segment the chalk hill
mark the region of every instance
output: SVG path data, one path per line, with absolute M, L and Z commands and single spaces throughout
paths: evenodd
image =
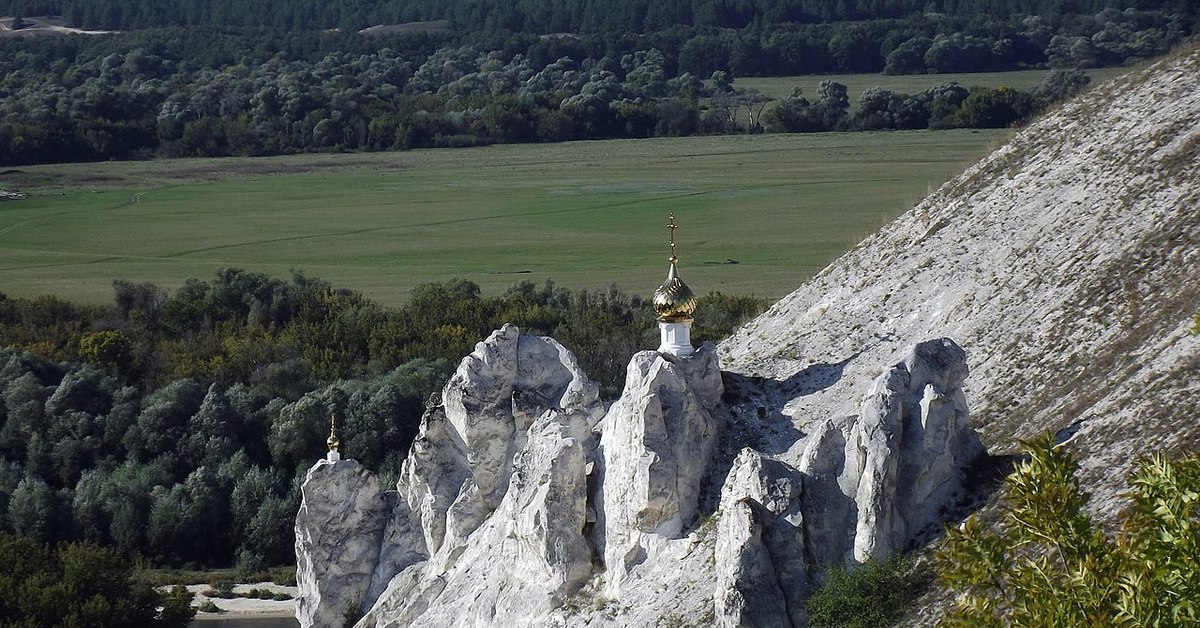
M 1111 515 L 1134 456 L 1161 449 L 1193 449 L 1200 444 L 1200 338 L 1195 334 L 1200 305 L 1200 50 L 1193 49 L 1105 84 L 1029 126 L 1012 140 L 873 235 L 720 346 L 723 369 L 788 385 L 766 386 L 764 404 L 780 408 L 799 430 L 830 415 L 853 410 L 853 394 L 912 343 L 931 336 L 953 337 L 967 353 L 971 374 L 964 386 L 974 425 L 991 453 L 1015 452 L 1019 439 L 1058 429 L 1081 457 L 1094 511 Z
M 632 357 L 622 398 L 607 405 L 563 346 L 507 326 L 477 346 L 429 408 L 395 491 L 379 495 L 377 480 L 352 461 L 320 462 L 309 471 L 297 524 L 301 623 L 325 626 L 361 613 L 360 626 L 783 626 L 804 624 L 803 602 L 826 568 L 918 547 L 973 504 L 973 472 L 984 453 L 1013 453 L 1019 438 L 1054 429 L 1081 455 L 1095 513 L 1112 515 L 1128 465 L 1138 452 L 1200 445 L 1200 339 L 1193 331 L 1200 303 L 1200 52 L 1191 50 L 1097 89 L 1041 120 L 862 244 L 722 344 L 685 359 L 645 351 Z

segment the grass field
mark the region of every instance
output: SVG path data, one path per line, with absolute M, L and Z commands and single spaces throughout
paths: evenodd
M 24 190 L 28 199 L 0 202 L 0 290 L 12 296 L 51 294 L 92 302 L 108 302 L 113 278 L 155 282 L 172 290 L 190 276 L 208 278 L 221 266 L 239 266 L 284 277 L 293 269 L 360 291 L 384 303 L 403 303 L 414 285 L 463 276 L 495 294 L 518 280 L 545 281 L 576 288 L 617 285 L 627 292 L 649 294 L 667 271 L 667 213 L 676 213 L 681 274 L 696 290 L 781 297 L 827 263 L 994 147 L 1005 132 L 956 131 L 737 136 L 516 145 L 391 153 L 100 163 L 27 167 L 0 173 L 0 188 Z
M 952 74 L 927 74 L 892 76 L 881 74 L 819 75 L 787 77 L 754 77 L 736 78 L 734 86 L 740 88 L 755 88 L 774 99 L 788 98 L 796 86 L 801 87 L 803 94 L 811 100 L 815 98 L 820 81 L 829 79 L 847 86 L 852 108 L 857 108 L 862 91 L 872 87 L 884 87 L 900 93 L 914 94 L 939 84 L 955 81 L 966 87 L 989 87 L 1006 86 L 1024 90 L 1030 90 L 1042 84 L 1048 70 L 1031 70 L 1014 72 L 972 73 Z M 1085 71 L 1092 79 L 1092 86 L 1129 72 L 1129 68 L 1104 68 Z

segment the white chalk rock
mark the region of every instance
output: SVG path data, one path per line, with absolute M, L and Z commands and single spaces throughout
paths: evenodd
M 514 460 L 509 487 L 499 507 L 470 538 L 460 555 L 443 571 L 433 571 L 434 564 L 425 565 L 416 582 L 398 582 L 364 620 L 366 626 L 515 626 L 536 624 L 556 608 L 591 576 L 591 549 L 583 535 L 586 518 L 586 483 L 584 454 L 579 442 L 568 434 L 568 427 L 545 417 L 536 422 L 527 443 Z
M 388 516 L 387 504 L 376 477 L 352 459 L 330 462 L 322 459 L 307 472 L 302 488 L 302 503 L 296 519 L 297 582 L 299 589 L 296 608 L 297 618 L 302 626 L 340 626 L 348 605 L 358 610 L 371 583 L 371 579 L 380 551 L 381 539 Z
M 949 338 L 919 342 L 903 360 L 878 377 L 863 402 L 861 415 L 851 430 L 846 447 L 846 468 L 861 471 L 854 500 L 858 511 L 853 552 L 855 561 L 882 560 L 937 532 L 942 524 L 945 509 L 963 493 L 963 472 L 984 450 L 975 431 L 969 426 L 966 400 L 961 387 L 968 373 L 965 352 Z
M 809 593 L 809 577 L 805 551 L 804 522 L 801 512 L 802 477 L 798 471 L 779 461 L 767 458 L 752 449 L 744 449 L 733 463 L 722 489 L 714 557 L 716 575 L 715 612 L 718 625 L 729 627 L 801 626 L 805 624 L 804 602 Z
M 657 539 L 675 539 L 696 518 L 701 485 L 704 480 L 718 427 L 712 413 L 723 391 L 716 355 L 710 343 L 688 358 L 670 357 L 652 351 L 635 354 L 628 367 L 624 393 L 610 409 L 602 424 L 601 488 L 595 496 L 602 515 L 597 523 L 596 538 L 604 559 L 609 591 L 618 591 L 622 575 L 645 560 L 655 549 Z
M 521 334 L 510 324 L 492 334 L 464 359 L 443 391 L 441 405 L 428 410 L 402 471 L 383 549 L 366 600 L 374 605 L 364 622 L 374 621 L 381 625 L 494 625 L 498 621 L 522 623 L 547 612 L 591 574 L 591 549 L 582 535 L 587 516 L 586 465 L 597 440 L 592 431 L 604 414 L 596 385 L 586 378 L 573 355 L 552 339 Z M 472 600 L 469 613 L 464 611 L 464 599 Z

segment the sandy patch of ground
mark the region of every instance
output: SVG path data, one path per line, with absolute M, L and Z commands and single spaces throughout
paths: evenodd
M 185 588 L 193 594 L 193 605 L 198 606 L 210 601 L 223 610 L 223 613 L 197 613 L 196 619 L 237 616 L 290 617 L 295 615 L 295 598 L 298 594 L 298 588 L 294 586 L 284 586 L 268 582 L 235 585 L 233 590 L 235 594 L 244 594 L 253 589 L 267 590 L 274 593 L 283 592 L 293 597 L 288 600 L 267 600 L 242 597 L 228 598 L 217 598 L 206 596 L 202 592 L 210 590 L 211 586 L 206 584 L 190 585 Z

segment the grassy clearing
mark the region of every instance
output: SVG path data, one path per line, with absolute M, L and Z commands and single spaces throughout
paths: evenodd
M 552 279 L 570 287 L 603 287 L 613 282 L 628 291 L 649 293 L 666 272 L 666 214 L 676 213 L 682 273 L 697 290 L 776 297 L 786 294 L 852 245 L 987 152 L 1004 133 L 960 130 L 940 132 L 844 133 L 602 141 L 369 154 L 291 156 L 275 158 L 180 160 L 39 166 L 0 173 L 0 187 L 28 192 L 26 200 L 0 202 L 0 290 L 16 297 L 47 293 L 94 302 L 110 300 L 112 278 L 154 282 L 172 289 L 191 276 L 208 278 L 218 267 L 234 265 L 284 276 L 293 268 L 359 290 L 384 303 L 403 303 L 414 285 L 465 276 L 495 294 L 516 281 Z
M 910 94 L 922 91 L 939 84 L 955 81 L 966 87 L 991 87 L 1006 86 L 1024 90 L 1030 90 L 1040 85 L 1048 72 L 1044 69 L 1014 72 L 930 74 L 894 76 L 879 74 L 815 75 L 787 77 L 754 77 L 736 78 L 734 85 L 740 88 L 755 88 L 774 99 L 783 99 L 790 96 L 794 87 L 799 86 L 805 96 L 811 99 L 815 98 L 820 82 L 827 79 L 847 85 L 852 108 L 857 107 L 863 90 L 873 87 L 884 87 L 897 92 Z M 1087 70 L 1093 85 L 1099 84 L 1128 72 L 1130 68 L 1103 68 Z

